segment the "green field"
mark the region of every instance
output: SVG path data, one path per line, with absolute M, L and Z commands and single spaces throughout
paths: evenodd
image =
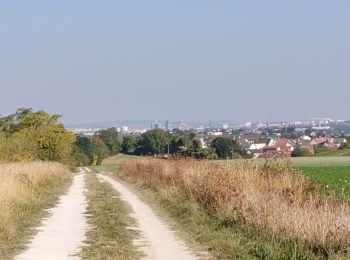
M 296 166 L 301 167 L 324 167 L 345 166 L 350 166 L 350 156 L 327 156 L 322 157 L 297 157 L 291 158 L 291 160 Z
M 102 165 L 96 166 L 89 166 L 89 167 L 92 171 L 96 173 L 107 172 L 116 172 L 118 168 L 118 167 L 122 162 L 126 160 L 130 160 L 140 158 L 137 156 L 127 155 L 121 154 L 119 154 L 114 156 L 106 158 L 102 163 Z
M 324 184 L 324 189 L 328 192 L 332 193 L 339 197 L 350 198 L 350 166 L 328 166 L 324 167 L 300 167 L 301 171 L 313 181 L 315 182 Z
M 336 157 L 333 156 L 329 157 L 299 157 L 291 159 L 294 165 L 300 168 L 303 173 L 304 174 L 309 177 L 312 181 L 323 184 L 325 191 L 332 193 L 339 197 L 344 197 L 348 199 L 350 198 L 350 157 L 344 156 L 340 156 Z

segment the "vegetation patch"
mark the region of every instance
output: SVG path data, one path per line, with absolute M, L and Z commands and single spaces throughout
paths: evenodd
M 270 163 L 263 165 L 253 165 L 247 162 L 239 165 L 223 167 L 209 162 L 183 161 L 172 161 L 148 159 L 128 161 L 122 163 L 119 174 L 122 178 L 136 182 L 141 182 L 143 186 L 150 189 L 157 194 L 163 205 L 175 217 L 191 224 L 182 223 L 186 228 L 194 234 L 222 258 L 251 258 L 284 259 L 288 258 L 303 259 L 341 257 L 349 257 L 347 250 L 350 244 L 350 209 L 348 203 L 329 196 L 321 195 L 317 187 L 300 174 L 298 170 L 290 166 L 279 163 Z
M 350 166 L 330 166 L 326 167 L 302 167 L 300 168 L 304 175 L 308 176 L 312 181 L 322 184 L 323 189 L 325 193 L 329 193 L 335 196 L 346 199 L 350 199 Z
M 24 243 L 34 231 L 32 228 L 40 223 L 41 219 L 45 213 L 44 209 L 52 205 L 57 199 L 57 195 L 63 192 L 68 183 L 69 179 L 68 168 L 58 163 L 36 162 L 30 163 L 12 163 L 0 165 L 0 259 L 8 259 L 15 255 L 17 251 L 25 246 Z
M 117 192 L 107 184 L 99 182 L 95 174 L 87 174 L 87 186 L 88 190 L 87 194 L 88 204 L 88 222 L 90 227 L 91 227 L 87 234 L 86 246 L 83 249 L 81 255 L 82 259 L 138 259 L 142 256 L 133 243 L 134 239 L 138 238 L 138 233 L 129 228 L 135 226 L 135 222 L 129 215 L 130 211 L 128 207 L 118 198 L 119 196 Z

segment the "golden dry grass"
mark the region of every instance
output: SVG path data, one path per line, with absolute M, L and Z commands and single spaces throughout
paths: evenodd
M 159 190 L 168 190 L 170 194 L 174 192 L 190 194 L 206 209 L 220 219 L 225 219 L 235 223 L 239 223 L 253 227 L 259 232 L 272 237 L 288 238 L 309 250 L 316 255 L 326 257 L 336 254 L 345 255 L 350 245 L 350 205 L 346 202 L 327 196 L 321 195 L 316 187 L 296 169 L 283 163 L 268 162 L 264 165 L 255 165 L 243 162 L 230 166 L 225 167 L 208 162 L 186 161 L 170 161 L 150 159 L 143 159 L 132 161 L 124 161 L 121 166 L 121 174 L 128 178 L 140 179 L 149 187 Z
M 67 167 L 59 163 L 45 162 L 32 162 L 28 163 L 14 163 L 0 164 L 0 257 L 7 257 L 14 253 L 18 242 L 29 233 L 30 226 L 40 219 L 43 208 L 52 200 L 57 190 L 68 178 L 68 171 Z

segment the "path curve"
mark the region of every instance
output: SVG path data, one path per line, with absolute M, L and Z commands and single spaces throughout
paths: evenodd
M 87 229 L 87 222 L 84 215 L 86 211 L 86 199 L 84 194 L 85 186 L 84 172 L 82 171 L 77 175 L 75 176 L 67 194 L 61 197 L 58 204 L 54 208 L 47 210 L 50 214 L 49 217 L 44 219 L 38 233 L 34 237 L 30 242 L 27 249 L 15 258 L 18 260 L 48 260 L 79 259 L 78 255 L 85 237 L 85 233 Z
M 138 228 L 146 244 L 143 249 L 145 254 L 147 255 L 146 259 L 159 260 L 170 260 L 174 259 L 189 260 L 196 259 L 196 257 L 190 253 L 189 249 L 185 247 L 183 243 L 175 237 L 175 235 L 170 230 L 155 214 L 150 207 L 141 201 L 138 197 L 119 182 L 107 176 L 99 174 L 98 176 L 100 180 L 110 183 L 112 187 L 120 193 L 122 200 L 126 201 L 132 208 L 134 212 L 133 217 L 138 221 Z

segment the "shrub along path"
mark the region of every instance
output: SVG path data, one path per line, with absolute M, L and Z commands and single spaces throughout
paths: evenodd
M 52 209 L 48 210 L 50 216 L 46 219 L 44 219 L 37 235 L 31 240 L 27 250 L 26 250 L 15 258 L 19 260 L 31 260 L 64 259 L 75 259 L 84 240 L 87 227 L 87 223 L 84 214 L 86 210 L 86 199 L 84 193 L 84 187 L 85 183 L 83 170 L 77 175 L 75 176 L 72 184 L 67 194 L 61 197 L 58 205 Z

